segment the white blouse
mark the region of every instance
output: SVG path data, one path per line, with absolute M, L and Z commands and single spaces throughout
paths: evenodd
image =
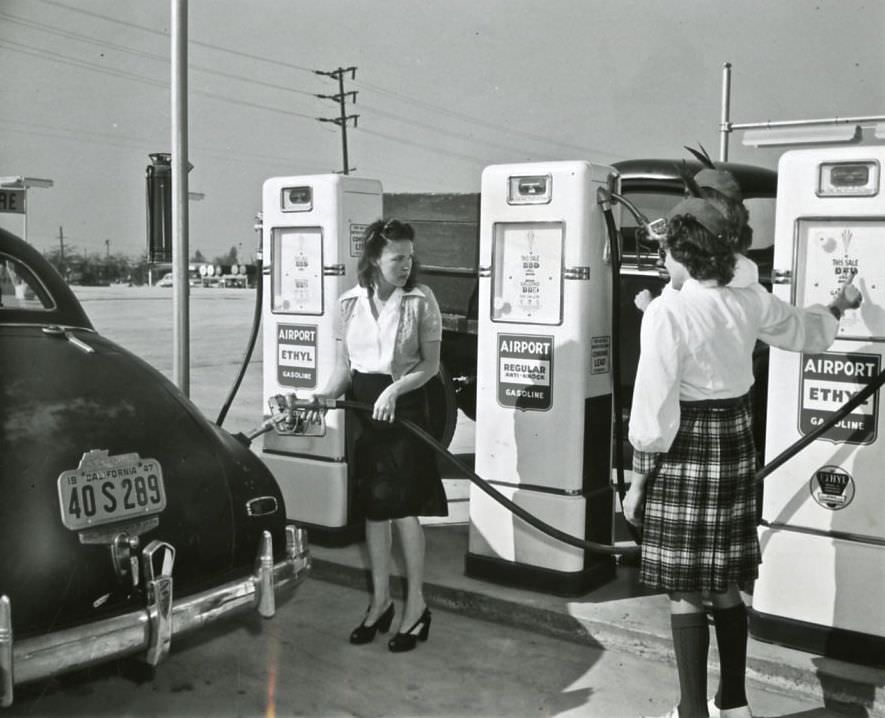
M 823 352 L 835 339 L 838 323 L 826 307 L 817 305 L 801 310 L 775 297 L 757 282 L 748 281 L 752 275 L 742 272 L 741 280 L 726 287 L 710 286 L 692 279 L 686 281 L 680 291 L 665 291 L 648 305 L 642 321 L 640 358 L 634 388 L 628 439 L 634 448 L 642 452 L 667 452 L 674 439 L 680 423 L 680 400 L 692 401 L 740 397 L 747 393 L 753 383 L 752 357 L 757 338 L 773 346 L 794 351 Z
M 346 331 L 345 338 L 349 353 L 352 369 L 361 373 L 373 373 L 390 374 L 397 329 L 399 323 L 402 289 L 396 287 L 381 308 L 377 320 L 372 313 L 371 300 L 365 290 L 359 295 Z
M 341 295 L 335 336 L 344 342 L 351 369 L 363 373 L 389 374 L 396 380 L 408 373 L 422 360 L 421 341 L 440 341 L 442 333 L 441 313 L 432 291 L 424 285 L 418 285 L 408 291 L 396 288 L 383 305 L 376 320 L 372 313 L 371 300 L 365 287 L 357 286 Z

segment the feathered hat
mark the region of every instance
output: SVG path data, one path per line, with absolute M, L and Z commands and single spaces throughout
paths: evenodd
M 732 173 L 726 170 L 717 168 L 715 164 L 704 147 L 698 142 L 699 151 L 691 147 L 683 146 L 705 167 L 694 175 L 694 181 L 701 188 L 713 189 L 735 202 L 742 202 L 743 198 L 740 186 Z

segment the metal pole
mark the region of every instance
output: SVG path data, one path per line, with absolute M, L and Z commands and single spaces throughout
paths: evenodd
M 732 123 L 730 127 L 734 130 L 761 129 L 798 127 L 804 127 L 820 125 L 841 125 L 848 124 L 869 125 L 885 121 L 885 115 L 876 115 L 874 116 L 864 116 L 842 117 L 811 119 L 804 120 L 768 121 L 741 123 Z
M 171 0 L 171 105 L 172 127 L 172 180 L 173 202 L 172 210 L 173 238 L 173 297 L 174 325 L 173 342 L 174 364 L 173 380 L 185 395 L 189 397 L 189 339 L 188 202 L 187 79 L 187 0 Z
M 722 85 L 721 111 L 720 134 L 720 162 L 728 162 L 730 122 L 730 105 L 731 83 L 731 64 L 727 62 L 723 64 Z
M 340 106 L 340 118 L 342 134 L 343 175 L 349 175 L 349 164 L 347 144 L 347 120 L 345 104 L 346 97 L 344 93 L 343 75 L 345 70 L 339 66 L 338 71 L 339 88 Z

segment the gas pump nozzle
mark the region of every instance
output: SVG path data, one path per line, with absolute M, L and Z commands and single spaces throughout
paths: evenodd
M 661 218 L 651 221 L 629 200 L 624 196 L 602 187 L 597 189 L 597 203 L 602 207 L 603 211 L 609 211 L 613 202 L 617 202 L 623 205 L 633 216 L 637 223 L 650 240 L 660 242 L 666 239 L 667 227 L 666 219 Z
M 270 420 L 276 433 L 283 435 L 316 436 L 321 436 L 325 434 L 325 423 L 324 416 L 327 410 L 335 407 L 335 400 L 305 399 L 299 399 L 295 393 L 287 395 L 273 395 L 268 401 L 271 414 Z

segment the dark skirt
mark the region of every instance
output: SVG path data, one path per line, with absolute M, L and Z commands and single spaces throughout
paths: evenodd
M 447 500 L 433 450 L 403 426 L 374 420 L 368 412 L 354 412 L 353 431 L 349 432 L 354 438 L 349 448 L 352 456 L 352 476 L 355 483 L 355 499 L 365 518 L 372 520 L 383 520 L 415 516 L 446 516 L 448 512 Z M 389 375 L 354 373 L 347 399 L 372 406 L 382 391 L 393 382 Z M 395 417 L 410 420 L 427 431 L 429 425 L 426 390 L 422 387 L 397 398 Z
M 749 397 L 719 402 L 681 402 L 681 422 L 674 443 L 647 479 L 639 581 L 650 586 L 672 592 L 725 591 L 729 584 L 756 579 L 761 558 L 757 532 L 755 457 Z

